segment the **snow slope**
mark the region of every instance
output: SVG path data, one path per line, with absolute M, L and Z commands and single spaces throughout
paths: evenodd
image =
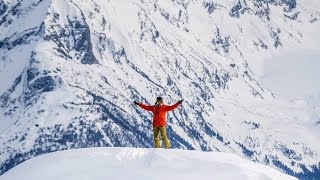
M 265 87 L 271 90 L 275 93 L 282 97 L 289 99 L 295 99 L 300 98 L 309 100 L 309 96 L 315 96 L 315 102 L 309 102 L 314 104 L 312 105 L 320 105 L 317 97 L 320 93 L 320 86 L 318 82 L 318 77 L 320 76 L 320 72 L 318 69 L 320 66 L 320 37 L 316 35 L 319 32 L 320 26 L 319 22 L 312 27 L 306 28 L 306 30 L 303 37 L 302 44 L 297 45 L 294 47 L 288 48 L 284 47 L 281 51 L 273 53 L 271 57 L 269 57 L 264 61 L 263 70 L 263 75 L 259 77 L 259 82 Z M 310 26 L 309 24 L 304 26 Z
M 202 152 L 198 151 L 152 149 L 134 148 L 90 148 L 83 149 L 63 151 L 42 155 L 27 161 L 10 170 L 0 177 L 1 180 L 19 180 L 23 179 L 42 180 L 55 180 L 59 179 L 72 180 L 90 180 L 113 179 L 130 179 L 134 180 L 149 179 L 155 180 L 168 179 L 177 179 L 192 180 L 196 179 L 247 180 L 294 180 L 295 178 L 284 174 L 267 166 L 252 162 L 231 154 L 225 153 Z
M 318 82 L 318 77 L 320 77 L 319 66 L 320 68 L 320 50 L 296 49 L 288 51 L 283 51 L 283 54 L 275 55 L 270 59 L 266 60 L 264 76 L 261 79 L 261 84 L 265 87 L 271 90 L 280 96 L 288 99 L 297 98 L 305 98 L 305 99 L 309 96 L 320 94 L 320 86 Z

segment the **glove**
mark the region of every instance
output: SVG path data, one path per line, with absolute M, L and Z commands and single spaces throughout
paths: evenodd
M 139 103 L 136 101 L 134 101 L 134 104 L 138 105 Z
M 183 104 L 181 103 L 185 100 L 181 99 L 183 100 L 179 100 L 178 103 L 179 104 Z

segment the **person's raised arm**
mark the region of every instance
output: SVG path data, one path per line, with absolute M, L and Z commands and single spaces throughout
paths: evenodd
M 140 103 L 136 101 L 134 103 L 144 109 L 148 111 L 152 111 L 153 110 L 153 106 L 149 106 L 142 103 Z
M 178 107 L 181 103 L 182 105 L 183 100 L 181 100 L 176 103 L 170 106 L 166 106 L 165 110 L 167 111 L 171 111 Z

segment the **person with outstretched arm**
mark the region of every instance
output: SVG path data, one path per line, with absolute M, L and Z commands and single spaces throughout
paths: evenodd
M 174 104 L 170 106 L 166 105 L 164 105 L 162 97 L 157 97 L 155 105 L 146 105 L 142 103 L 140 103 L 136 101 L 134 103 L 144 109 L 153 113 L 153 129 L 154 147 L 157 148 L 161 148 L 159 134 L 160 136 L 165 148 L 169 148 L 171 147 L 170 142 L 166 134 L 166 112 L 171 111 L 178 107 L 181 103 L 182 105 L 183 100 L 181 100 Z

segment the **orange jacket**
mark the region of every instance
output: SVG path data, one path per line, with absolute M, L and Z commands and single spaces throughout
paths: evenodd
M 166 112 L 173 110 L 178 107 L 179 103 L 178 102 L 171 106 L 166 105 L 158 106 L 152 105 L 154 106 L 149 106 L 142 103 L 138 103 L 139 106 L 144 109 L 153 113 L 153 126 L 157 127 L 161 127 L 166 125 Z

